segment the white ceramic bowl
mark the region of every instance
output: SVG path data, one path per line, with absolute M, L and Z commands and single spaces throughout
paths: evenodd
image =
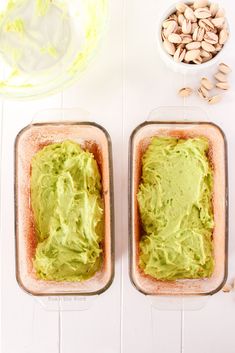
M 174 71 L 185 74 L 195 74 L 200 71 L 205 70 L 213 66 L 221 60 L 221 57 L 226 49 L 229 38 L 224 45 L 220 52 L 210 60 L 204 63 L 200 64 L 189 64 L 182 62 L 175 62 L 173 57 L 167 53 L 163 46 L 163 43 L 161 35 L 163 21 L 168 18 L 171 14 L 175 12 L 177 2 L 163 12 L 159 18 L 157 24 L 157 45 L 160 56 L 167 66 Z M 193 2 L 185 2 L 190 4 Z M 227 24 L 228 26 L 228 22 L 226 18 Z M 228 28 L 229 30 L 229 25 Z

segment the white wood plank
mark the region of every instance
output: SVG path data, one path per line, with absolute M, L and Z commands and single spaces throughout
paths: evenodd
M 126 70 L 124 91 L 124 141 L 123 156 L 126 167 L 128 163 L 127 153 L 129 138 L 132 131 L 136 126 L 145 121 L 152 110 L 158 106 L 171 105 L 180 105 L 181 102 L 175 93 L 179 85 L 183 84 L 183 77 L 175 73 L 168 74 L 168 70 L 158 57 L 157 52 L 155 36 L 158 13 L 160 9 L 168 6 L 167 2 L 148 1 L 145 7 L 142 1 L 136 0 L 131 0 L 126 3 L 126 7 L 125 56 Z M 128 276 L 128 257 L 125 250 L 123 265 L 123 348 L 122 352 L 127 353 L 132 352 L 141 353 L 145 352 L 158 353 L 181 353 L 181 312 L 170 312 L 158 311 L 152 307 L 149 299 L 137 291 L 130 283 Z M 127 198 L 126 196 L 123 214 L 123 231 L 128 235 L 128 230 L 127 226 L 128 218 Z M 126 172 L 125 193 L 127 196 L 128 185 L 128 180 Z M 127 249 L 127 239 L 125 238 L 124 248 Z M 168 98 L 171 97 L 170 103 Z
M 114 173 L 115 203 L 115 212 L 116 258 L 115 279 L 110 289 L 95 300 L 92 306 L 89 310 L 77 312 L 62 312 L 62 353 L 77 353 L 81 351 L 88 353 L 116 353 L 120 352 L 120 322 L 121 298 L 120 294 L 121 274 L 121 238 L 125 236 L 122 232 L 121 224 L 122 204 L 123 195 L 122 192 L 122 183 L 125 173 L 122 169 L 122 161 L 120 152 L 122 147 L 122 31 L 121 27 L 122 19 L 122 5 L 123 1 L 110 2 L 110 15 L 107 33 L 94 61 L 88 68 L 77 84 L 64 92 L 63 107 L 79 107 L 91 112 L 91 119 L 105 128 L 111 136 L 113 147 Z
M 78 353 L 83 350 L 87 353 L 99 352 L 106 353 L 115 353 L 120 352 L 120 299 L 119 290 L 120 276 L 117 274 L 116 278 L 111 288 L 105 293 L 99 296 L 88 310 L 69 312 L 62 312 L 61 316 L 62 318 L 62 331 L 61 352 Z
M 1 167 L 2 187 L 2 197 L 1 201 L 2 209 L 1 223 L 2 227 L 1 232 L 1 253 L 2 275 L 1 289 L 2 295 L 2 347 L 4 353 L 40 353 L 43 351 L 50 353 L 54 353 L 58 352 L 58 313 L 47 313 L 40 304 L 39 306 L 32 297 L 22 291 L 17 284 L 15 277 L 15 256 L 14 209 L 14 141 L 17 134 L 21 128 L 30 123 L 32 117 L 36 112 L 44 107 L 55 107 L 59 105 L 61 96 L 56 96 L 42 101 L 18 102 L 5 101 L 4 105 L 3 124 L 2 163 Z
M 234 335 L 235 317 L 234 300 L 235 298 L 234 293 L 221 293 L 211 298 L 207 305 L 201 311 L 189 312 L 185 312 L 184 341 L 184 353 L 199 353 L 197 352 L 206 353 L 219 353 L 223 352 L 230 353 L 234 353 L 235 349 Z

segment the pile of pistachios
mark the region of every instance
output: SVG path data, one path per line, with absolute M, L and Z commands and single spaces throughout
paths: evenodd
M 229 33 L 224 11 L 215 3 L 211 3 L 207 0 L 196 0 L 192 3 L 185 3 L 181 2 L 177 4 L 175 10 L 162 24 L 162 34 L 163 46 L 168 54 L 172 56 L 176 62 L 182 62 L 190 64 L 201 64 L 210 60 L 220 52 L 229 37 Z

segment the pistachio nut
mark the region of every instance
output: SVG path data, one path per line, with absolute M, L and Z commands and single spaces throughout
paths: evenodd
M 224 63 L 220 63 L 218 69 L 219 67 L 219 71 L 225 74 L 229 74 L 232 70 L 231 69 L 228 65 Z
M 211 104 L 216 104 L 221 101 L 222 97 L 221 95 L 215 95 L 213 96 L 209 98 L 208 98 L 207 102 L 208 100 L 208 104 L 213 105 Z
M 200 55 L 200 50 L 198 49 L 192 49 L 194 50 L 190 50 L 186 52 L 185 57 L 185 61 L 188 62 L 198 59 L 198 58 Z
M 230 87 L 228 82 L 217 82 L 216 85 L 217 88 L 224 90 L 228 90 Z
M 170 43 L 166 38 L 163 42 L 163 45 L 168 54 L 173 55 L 174 55 L 176 49 L 173 43 Z
M 201 86 L 207 89 L 207 90 L 211 90 L 214 86 L 214 84 L 206 77 L 202 77 L 201 80 Z
M 190 87 L 185 87 L 181 88 L 178 92 L 178 94 L 182 97 L 187 97 L 191 95 L 193 91 Z
M 227 82 L 227 78 L 226 74 L 223 73 L 219 71 L 220 72 L 217 72 L 214 76 L 217 81 L 222 82 Z

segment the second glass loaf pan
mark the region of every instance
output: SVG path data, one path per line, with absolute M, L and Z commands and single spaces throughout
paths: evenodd
M 16 138 L 15 147 L 15 217 L 16 247 L 16 275 L 19 285 L 25 290 L 31 294 L 36 295 L 87 295 L 98 294 L 106 290 L 112 282 L 114 274 L 114 225 L 113 202 L 113 184 L 112 153 L 110 137 L 104 128 L 94 123 L 86 122 L 56 122 L 52 123 L 44 123 L 32 124 L 23 129 Z M 30 200 L 30 189 L 31 161 L 33 156 L 41 149 L 45 146 L 54 143 L 65 141 L 70 140 L 78 143 L 88 151 L 92 152 L 98 164 L 100 170 L 102 183 L 102 195 L 104 202 L 104 219 L 105 217 L 103 250 L 104 256 L 102 268 L 91 279 L 79 282 L 65 282 L 47 281 L 38 279 L 33 268 L 33 260 L 35 252 L 36 242 L 36 236 Z
M 132 134 L 130 140 L 129 163 L 129 233 L 130 244 L 129 246 L 130 266 L 130 276 L 131 280 L 137 289 L 144 294 L 153 295 L 204 295 L 213 294 L 222 288 L 227 276 L 227 234 L 228 230 L 227 193 L 227 152 L 225 136 L 219 127 L 212 123 L 202 122 L 163 122 L 153 121 L 143 123 L 136 128 Z M 173 281 L 160 281 L 144 274 L 139 267 L 139 243 L 141 236 L 141 224 L 137 199 L 137 193 L 141 178 L 142 157 L 153 136 L 166 137 L 188 138 L 205 137 L 209 142 L 209 152 L 211 163 L 213 167 L 214 184 L 213 191 L 213 205 L 215 225 L 213 232 L 213 242 L 215 266 L 214 272 L 210 278 L 200 279 L 184 279 Z

